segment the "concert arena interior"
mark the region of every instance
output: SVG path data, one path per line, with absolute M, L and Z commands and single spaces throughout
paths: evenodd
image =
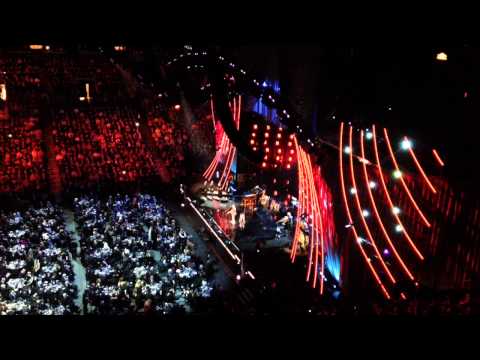
M 478 134 L 473 124 L 480 118 L 479 71 L 480 51 L 476 47 L 391 49 L 321 47 L 314 44 L 245 44 L 236 46 L 150 45 L 106 42 L 100 45 L 37 43 L 0 48 L 0 314 L 7 315 L 144 315 L 186 317 L 224 315 L 258 316 L 289 315 L 305 317 L 402 316 L 472 316 L 480 313 L 480 203 L 478 193 Z

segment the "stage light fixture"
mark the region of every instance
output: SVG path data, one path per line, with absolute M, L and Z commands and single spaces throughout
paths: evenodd
M 264 162 L 262 164 L 263 169 L 264 168 L 268 165 Z
M 292 148 L 290 151 L 290 154 L 294 154 L 294 150 Z
M 399 170 L 395 170 L 393 173 L 393 177 L 396 179 L 400 179 L 402 176 L 402 172 Z
M 280 142 L 279 144 L 279 141 L 276 141 L 275 144 L 277 146 L 279 146 Z
M 174 108 L 176 109 L 174 110 L 178 110 L 176 111 L 180 110 L 181 106 L 178 104 L 176 104 Z
M 290 147 L 292 146 L 292 142 L 289 141 L 288 144 L 289 148 Z
M 257 151 L 257 147 L 253 147 L 253 151 Z
M 365 136 L 367 140 L 371 140 L 373 137 L 373 133 L 372 133 L 368 131 Z
M 281 151 L 283 150 L 279 149 L 278 148 L 277 153 L 281 154 L 283 152 Z
M 401 148 L 404 150 L 409 150 L 412 146 L 412 142 L 409 140 L 405 138 L 401 143 Z
M 397 224 L 395 227 L 395 231 L 399 233 L 403 231 L 403 229 L 401 225 Z
M 253 141 L 252 139 L 250 142 L 251 145 L 254 145 L 255 143 L 254 139 Z
M 287 169 L 291 169 L 291 165 L 289 164 L 287 164 Z
M 392 209 L 392 212 L 396 215 L 400 214 L 401 211 L 399 207 L 394 206 Z
M 258 127 L 258 125 L 256 124 L 254 124 L 253 128 L 256 130 Z
M 383 252 L 384 255 L 387 256 L 390 254 L 390 253 L 388 249 L 384 249 Z
M 269 138 L 269 133 L 267 133 L 269 132 L 265 133 L 265 137 L 268 138 Z
M 350 190 L 350 193 L 353 195 L 357 193 L 357 192 L 356 188 L 352 187 Z
M 279 132 L 277 135 L 278 140 L 279 139 L 281 138 L 281 134 Z
M 268 129 L 266 130 L 268 130 L 272 129 L 271 128 L 270 124 L 269 126 L 268 124 L 266 128 Z
M 351 152 L 351 148 L 348 146 L 347 145 L 344 149 L 344 153 L 346 154 L 350 154 Z
M 369 186 L 371 189 L 375 189 L 377 186 L 376 182 L 372 181 L 369 182 Z
M 363 217 L 367 218 L 368 217 L 370 216 L 370 212 L 368 210 L 364 209 L 362 212 Z
M 268 154 L 270 151 L 270 150 L 267 146 L 267 148 L 265 148 L 265 150 Z
M 444 62 L 448 60 L 448 55 L 444 52 L 439 52 L 441 53 L 437 53 L 436 58 L 437 61 L 441 61 Z

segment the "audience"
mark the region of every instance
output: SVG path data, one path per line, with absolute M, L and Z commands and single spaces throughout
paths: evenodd
M 87 270 L 88 287 L 85 298 L 87 312 L 95 314 L 125 314 L 135 312 L 142 312 L 145 307 L 154 312 L 166 314 L 178 311 L 187 312 L 192 311 L 192 304 L 199 299 L 210 297 L 212 289 L 207 280 L 205 265 L 193 253 L 193 245 L 188 234 L 180 228 L 168 210 L 153 196 L 140 194 L 136 196 L 110 196 L 107 201 L 86 197 L 76 198 L 74 202 L 76 218 L 82 232 L 82 260 Z
M 85 190 L 98 183 L 132 183 L 153 176 L 155 172 L 155 167 L 152 155 L 145 146 L 140 132 L 138 120 L 134 113 L 128 110 L 110 109 L 99 111 L 86 112 L 76 109 L 72 112 L 59 111 L 57 119 L 54 123 L 52 132 L 55 148 L 55 159 L 60 167 L 62 180 L 65 190 Z
M 65 228 L 61 210 L 48 202 L 45 206 L 7 214 L 0 213 L 0 314 L 4 315 L 23 314 L 56 315 L 78 314 L 80 309 L 73 303 L 77 293 L 77 289 L 74 284 L 74 275 L 71 260 L 71 254 L 69 250 L 73 245 L 72 240 Z

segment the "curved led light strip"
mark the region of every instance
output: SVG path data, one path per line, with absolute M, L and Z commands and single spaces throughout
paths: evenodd
M 439 165 L 443 167 L 444 165 L 445 167 L 445 164 L 438 153 L 435 149 L 432 149 L 432 152 L 435 158 Z
M 316 235 L 316 240 L 315 245 L 316 247 L 315 264 L 314 289 L 316 287 L 318 271 L 318 245 L 319 247 L 318 239 L 320 236 L 320 258 L 321 256 L 320 273 L 321 276 L 320 281 L 320 294 L 323 294 L 324 287 L 324 283 L 325 259 L 324 253 L 325 249 L 324 243 L 323 222 L 321 210 L 318 200 L 318 196 L 314 182 L 314 179 L 312 169 L 313 169 L 310 155 L 307 156 L 308 163 L 308 167 L 310 174 L 310 184 L 312 188 L 316 210 L 315 215 L 317 218 L 319 229 L 314 227 L 314 232 Z
M 378 223 L 386 240 L 390 247 L 395 257 L 404 271 L 411 280 L 415 280 L 411 272 L 406 265 L 399 254 L 386 230 L 380 215 L 374 198 L 373 193 L 370 187 L 370 180 L 368 174 L 366 163 L 362 163 L 363 172 L 364 176 L 365 184 L 369 197 L 371 205 Z M 361 138 L 360 146 L 361 144 L 361 154 L 362 158 L 365 158 L 364 139 L 364 134 L 363 129 L 360 134 Z
M 349 146 L 351 150 L 349 158 L 350 158 L 350 172 L 353 188 L 357 190 L 354 194 L 355 201 L 358 212 L 362 223 L 368 238 L 369 239 L 380 262 L 382 267 L 385 271 L 387 275 L 391 282 L 395 284 L 396 280 L 389 269 L 385 263 L 381 254 L 372 235 L 369 227 L 367 222 L 364 217 L 362 211 L 363 211 L 358 193 L 358 188 L 356 182 L 354 167 L 353 156 L 353 129 L 350 125 L 349 132 Z M 361 163 L 364 164 L 364 162 Z
M 411 146 L 408 149 L 409 153 L 413 160 L 417 168 L 421 174 L 431 191 L 436 195 L 437 191 L 429 179 L 422 167 L 416 156 L 414 151 Z M 409 141 L 407 137 L 403 137 L 405 141 Z
M 391 210 L 393 210 L 394 206 L 385 181 L 383 171 L 380 160 L 378 149 L 375 124 L 372 127 L 374 151 L 380 178 L 382 185 L 384 191 L 389 205 Z M 392 211 L 393 216 L 402 229 L 402 233 L 403 233 L 409 244 L 418 257 L 422 260 L 424 260 L 423 256 L 414 243 L 407 231 L 400 218 L 396 213 Z
M 360 252 L 377 283 L 380 287 L 383 293 L 387 299 L 390 299 L 391 297 L 377 273 L 361 244 L 358 243 L 358 239 L 359 237 L 355 228 L 349 207 L 347 198 L 346 194 L 344 178 L 343 167 L 343 135 L 344 123 L 342 122 L 340 126 L 339 149 L 339 163 L 340 181 L 342 193 L 344 204 L 348 219 L 350 224 L 355 238 L 354 241 L 359 248 Z
M 401 175 L 399 179 L 401 183 L 401 184 L 409 199 L 415 209 L 427 227 L 431 227 L 431 225 L 417 204 L 406 183 L 402 176 Z M 401 173 L 398 163 L 394 154 L 393 149 L 390 142 L 387 129 L 385 127 L 384 129 L 384 133 L 386 142 L 389 152 L 392 161 L 394 165 L 397 172 Z

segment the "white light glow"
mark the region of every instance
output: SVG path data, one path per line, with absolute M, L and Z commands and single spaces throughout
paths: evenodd
M 353 188 L 350 189 L 350 193 L 353 195 L 357 193 L 357 192 L 356 188 L 351 187 Z
M 403 150 L 407 150 L 411 148 L 412 146 L 412 142 L 410 140 L 406 139 L 404 139 L 401 143 L 401 147 Z
M 349 154 L 351 153 L 351 148 L 348 146 L 347 145 L 344 149 L 344 153 Z
M 401 211 L 400 208 L 399 208 L 395 206 L 392 208 L 392 212 L 397 215 L 400 214 Z
M 365 218 L 370 216 L 370 212 L 368 210 L 364 209 L 362 212 L 363 217 L 365 217 Z
M 402 177 L 402 172 L 398 170 L 395 170 L 393 173 L 393 177 L 396 179 L 398 179 Z
M 375 189 L 377 186 L 376 182 L 372 181 L 369 182 L 369 186 L 371 189 Z

